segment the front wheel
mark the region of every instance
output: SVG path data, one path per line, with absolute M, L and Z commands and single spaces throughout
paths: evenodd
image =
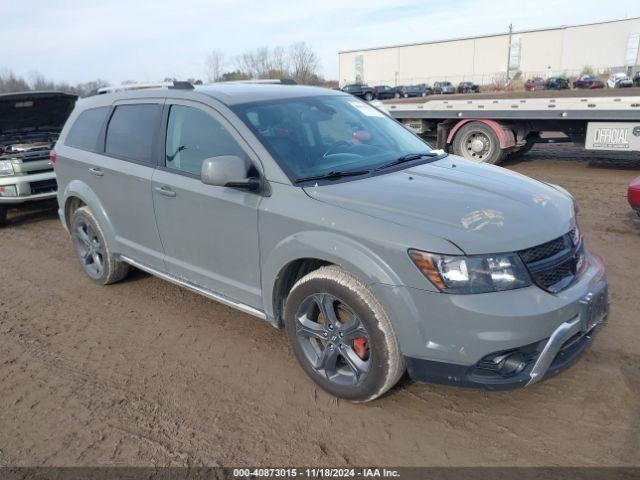
M 367 101 L 372 101 L 373 99 L 373 94 L 369 92 L 367 92 L 366 94 L 365 92 L 364 99 Z
M 337 266 L 327 266 L 314 271 L 301 278 L 293 287 L 286 301 L 284 316 L 286 331 L 295 356 L 308 376 L 323 389 L 335 396 L 353 401 L 368 401 L 377 398 L 393 386 L 403 374 L 405 367 L 396 336 L 385 310 L 370 290 L 356 277 Z

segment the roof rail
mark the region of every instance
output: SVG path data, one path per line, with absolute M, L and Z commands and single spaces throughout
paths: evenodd
M 167 87 L 171 89 L 176 89 L 193 90 L 195 87 L 188 81 L 179 81 L 175 80 L 174 79 L 173 84 L 174 85 Z

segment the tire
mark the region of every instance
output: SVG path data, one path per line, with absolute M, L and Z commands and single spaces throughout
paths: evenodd
M 456 134 L 453 141 L 453 149 L 455 154 L 479 163 L 498 164 L 503 160 L 506 154 L 505 150 L 501 149 L 498 137 L 490 127 L 481 122 L 474 121 L 463 125 Z M 481 146 L 478 142 L 482 142 Z
M 308 376 L 320 387 L 334 396 L 356 402 L 366 402 L 379 397 L 396 384 L 406 369 L 394 330 L 383 307 L 370 290 L 357 277 L 337 266 L 326 266 L 312 272 L 297 281 L 287 297 L 284 313 L 285 327 L 294 355 Z
M 8 208 L 4 206 L 0 206 L 0 227 L 4 226 L 6 224 L 7 212 Z
M 71 217 L 71 232 L 76 256 L 86 275 L 98 284 L 106 285 L 118 282 L 127 276 L 129 269 L 129 265 L 121 261 L 115 259 L 108 246 L 101 228 L 90 209 L 85 206 L 76 210 Z
M 373 99 L 373 94 L 370 92 L 366 92 L 364 96 L 364 99 L 367 101 L 372 101 Z
M 401 96 L 400 93 L 395 92 L 397 93 L 394 94 L 394 98 L 398 99 L 402 97 Z

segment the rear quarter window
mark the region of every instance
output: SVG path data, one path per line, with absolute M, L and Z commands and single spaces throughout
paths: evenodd
M 107 154 L 137 162 L 146 163 L 152 163 L 152 153 L 155 137 L 159 129 L 162 107 L 158 104 L 136 104 L 134 105 L 122 105 L 116 107 L 108 125 L 106 137 L 105 152 Z
M 76 119 L 69 132 L 65 141 L 65 145 L 89 151 L 98 151 L 98 139 L 103 126 L 106 120 L 110 107 L 99 107 L 97 108 L 89 109 L 82 112 Z

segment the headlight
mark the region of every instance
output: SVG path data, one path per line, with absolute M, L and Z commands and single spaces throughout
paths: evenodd
M 0 160 L 0 176 L 9 176 L 14 175 L 14 170 L 11 161 L 7 160 Z
M 484 293 L 507 290 L 525 287 L 531 285 L 531 280 L 526 268 L 517 254 L 505 254 L 462 256 L 439 255 L 415 250 L 409 250 L 409 256 L 421 272 L 440 290 L 447 293 L 468 294 Z

